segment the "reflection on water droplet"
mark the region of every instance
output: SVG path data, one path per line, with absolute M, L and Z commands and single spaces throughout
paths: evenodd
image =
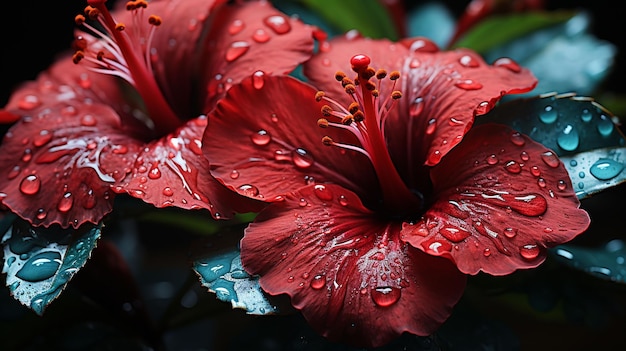
M 36 135 L 33 139 L 33 145 L 37 147 L 40 147 L 44 145 L 49 142 L 52 138 L 52 134 L 47 130 L 41 130 L 38 135 Z
M 431 118 L 428 122 L 428 124 L 425 132 L 427 135 L 431 135 L 435 132 L 436 128 L 436 120 L 435 118 Z
M 258 43 L 265 43 L 269 41 L 271 37 L 269 35 L 265 30 L 261 29 L 258 29 L 253 33 L 252 38 L 253 40 Z
M 29 175 L 22 180 L 19 188 L 22 193 L 26 195 L 33 195 L 39 192 L 41 186 L 41 182 L 39 178 L 35 175 Z
M 260 130 L 256 133 L 251 135 L 250 137 L 252 141 L 255 145 L 262 146 L 264 146 L 270 143 L 271 139 L 271 137 L 269 133 L 265 130 Z
M 73 203 L 73 197 L 71 192 L 66 192 L 60 200 L 58 204 L 57 205 L 57 210 L 60 212 L 67 212 L 72 209 Z
M 245 185 L 241 185 L 238 189 L 241 194 L 252 197 L 256 196 L 259 194 L 259 190 L 256 186 L 248 184 L 243 184 Z
M 521 172 L 522 168 L 520 165 L 520 164 L 513 160 L 511 160 L 506 163 L 504 167 L 510 173 L 514 174 L 518 174 Z
M 600 121 L 598 121 L 597 125 L 597 129 L 600 134 L 605 137 L 609 136 L 612 132 L 614 128 L 614 124 L 613 123 L 607 116 L 603 115 L 600 116 Z
M 164 196 L 168 196 L 168 197 L 173 195 L 174 193 L 171 187 L 165 187 L 162 192 L 162 193 Z
M 514 132 L 511 136 L 510 140 L 511 140 L 512 143 L 518 146 L 522 146 L 525 145 L 525 140 L 523 136 L 518 132 Z
M 30 257 L 16 274 L 17 277 L 25 281 L 36 282 L 47 279 L 53 276 L 61 265 L 61 254 L 55 251 L 44 251 Z
M 347 206 L 349 203 L 345 195 L 340 195 L 338 199 L 339 204 L 343 206 Z
M 547 105 L 544 109 L 539 115 L 540 120 L 545 124 L 549 124 L 553 123 L 557 120 L 558 114 L 556 110 L 551 106 Z
M 459 58 L 459 62 L 462 66 L 471 68 L 475 68 L 479 66 L 479 62 L 471 56 L 469 55 L 463 55 L 463 56 Z
M 321 200 L 325 201 L 329 201 L 333 199 L 334 195 L 332 191 L 325 186 L 320 184 L 314 186 L 314 191 L 316 196 Z
M 581 114 L 581 119 L 583 122 L 587 122 L 591 121 L 592 117 L 592 113 L 587 109 L 583 109 L 582 113 Z
M 416 117 L 420 115 L 424 109 L 424 102 L 422 97 L 417 97 L 410 106 L 410 108 L 409 112 L 411 117 Z M 435 119 L 431 119 L 428 124 L 430 124 L 434 123 Z
M 30 110 L 34 109 L 40 105 L 41 103 L 40 99 L 37 96 L 33 95 L 26 95 L 20 100 L 18 104 L 18 108 L 25 110 Z
M 238 19 L 236 20 L 234 20 L 228 28 L 228 30 L 229 34 L 234 35 L 238 34 L 239 33 L 243 30 L 245 26 L 244 22 Z
M 257 89 L 262 89 L 264 85 L 264 72 L 262 71 L 256 71 L 252 76 L 252 80 L 254 88 Z
M 493 66 L 499 67 L 503 67 L 515 73 L 517 73 L 521 72 L 521 68 L 517 62 L 516 62 L 511 59 L 506 57 L 504 57 L 497 59 L 493 64 Z
M 508 227 L 504 229 L 504 235 L 508 238 L 512 238 L 516 236 L 517 234 L 517 230 L 510 227 Z
M 291 30 L 291 26 L 286 18 L 280 15 L 272 15 L 264 19 L 264 23 L 276 33 L 280 35 L 288 33 Z
M 325 284 L 325 277 L 322 275 L 316 275 L 312 280 L 310 284 L 311 288 L 316 289 L 314 290 L 319 290 L 323 288 Z
M 371 290 L 371 297 L 375 304 L 381 307 L 388 307 L 396 303 L 400 299 L 401 295 L 401 289 L 392 287 L 378 287 Z
M 573 126 L 568 124 L 562 131 L 557 138 L 557 143 L 563 150 L 568 151 L 573 151 L 578 147 L 579 143 L 579 135 L 577 131 Z
M 462 241 L 468 237 L 470 236 L 470 232 L 467 231 L 457 227 L 449 226 L 443 226 L 439 231 L 440 234 L 452 242 L 457 243 Z
M 487 161 L 488 164 L 493 165 L 497 164 L 498 162 L 497 156 L 494 154 L 490 154 L 492 155 L 488 156 Z
M 559 166 L 560 162 L 557 156 L 551 151 L 548 151 L 541 154 L 541 157 L 544 162 L 544 163 L 553 168 L 555 168 Z
M 600 180 L 609 180 L 615 177 L 621 173 L 624 167 L 622 163 L 615 161 L 611 159 L 600 159 L 590 167 L 590 173 L 596 178 Z
M 305 149 L 299 148 L 295 150 L 294 151 L 292 155 L 292 160 L 294 164 L 297 168 L 304 169 L 311 167 L 313 165 L 314 161 L 312 157 Z
M 480 89 L 484 86 L 483 85 L 470 79 L 466 80 L 459 81 L 454 84 L 454 85 L 459 88 L 466 90 L 476 90 Z
M 230 177 L 231 179 L 235 179 L 239 178 L 240 174 L 239 171 L 235 170 L 233 170 L 232 172 L 231 170 Z
M 558 189 L 562 191 L 566 189 L 567 187 L 567 185 L 565 181 L 563 180 L 559 180 L 557 184 Z
M 532 260 L 538 257 L 540 252 L 540 251 L 537 245 L 531 244 L 527 244 L 529 245 L 525 245 L 520 248 L 520 254 L 524 259 L 528 260 Z
M 247 52 L 250 47 L 250 44 L 244 41 L 236 41 L 235 43 L 234 41 L 226 51 L 225 55 L 225 59 L 227 62 L 231 62 L 237 59 L 242 56 Z

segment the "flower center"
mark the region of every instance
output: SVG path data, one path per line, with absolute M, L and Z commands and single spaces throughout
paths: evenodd
M 327 136 L 322 137 L 322 142 L 328 146 L 333 146 L 358 152 L 366 156 L 372 164 L 376 172 L 383 195 L 383 209 L 395 214 L 403 214 L 421 209 L 422 205 L 422 200 L 410 191 L 399 175 L 391 159 L 384 135 L 385 120 L 402 96 L 401 92 L 394 89 L 401 73 L 394 71 L 388 74 L 384 69 L 375 70 L 369 66 L 371 59 L 365 55 L 354 55 L 351 60 L 352 70 L 358 74 L 354 80 L 348 78 L 344 72 L 337 72 L 335 77 L 342 85 L 345 91 L 353 101 L 348 108 L 325 96 L 324 91 L 319 91 L 316 95 L 316 101 L 326 100 L 334 106 L 326 105 L 322 107 L 323 118 L 318 120 L 318 126 L 323 128 L 332 127 L 339 128 L 354 134 L 361 145 L 352 145 L 339 142 Z M 383 84 L 392 84 L 389 96 L 381 96 Z
M 88 0 L 88 5 L 84 11 L 84 15 L 80 14 L 75 17 L 76 24 L 88 30 L 93 36 L 77 36 L 74 44 L 77 50 L 73 56 L 74 63 L 87 64 L 89 70 L 99 73 L 116 76 L 123 79 L 133 86 L 142 98 L 156 133 L 162 135 L 175 129 L 182 123 L 170 107 L 158 86 L 153 73 L 152 64 L 151 42 L 154 34 L 161 23 L 161 18 L 155 15 L 150 15 L 146 20 L 144 12 L 148 5 L 147 0 L 127 1 L 126 8 L 132 15 L 132 31 L 126 30 L 125 24 L 115 21 L 105 4 L 107 0 Z M 90 25 L 87 20 L 94 21 L 98 23 L 102 30 Z

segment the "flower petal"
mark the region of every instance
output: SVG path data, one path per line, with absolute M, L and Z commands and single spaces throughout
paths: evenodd
M 202 69 L 200 87 L 207 90 L 203 113 L 208 113 L 215 105 L 216 101 L 229 87 L 256 72 L 261 71 L 267 74 L 288 74 L 301 63 L 310 58 L 313 52 L 313 27 L 305 24 L 299 19 L 290 17 L 277 10 L 267 1 L 249 1 L 227 4 L 217 8 L 211 18 L 211 27 L 205 40 L 201 46 L 204 50 L 198 66 Z
M 239 196 L 224 187 L 211 176 L 207 159 L 202 155 L 201 146 L 201 138 L 207 123 L 205 115 L 190 121 L 174 133 L 148 144 L 138 156 L 131 174 L 116 184 L 113 189 L 117 192 L 125 192 L 157 207 L 175 206 L 186 209 L 208 209 L 216 219 L 231 218 L 235 212 L 251 212 L 261 208 L 245 197 Z
M 460 146 L 452 150 L 431 173 L 436 200 L 420 220 L 412 224 L 405 223 L 402 230 L 403 240 L 430 254 L 447 257 L 455 262 L 461 271 L 470 274 L 475 274 L 481 271 L 495 275 L 506 275 L 518 269 L 536 267 L 546 259 L 546 248 L 569 241 L 587 229 L 590 220 L 588 214 L 581 209 L 565 167 L 551 150 L 525 136 L 503 125 L 487 124 L 472 128 Z
M 240 85 L 234 85 L 209 116 L 209 123 L 203 139 L 203 150 L 211 164 L 212 174 L 229 187 L 253 198 L 270 200 L 289 191 L 295 190 L 312 182 L 333 182 L 357 191 L 360 195 L 376 197 L 378 186 L 374 172 L 368 158 L 354 151 L 325 146 L 321 140 L 324 134 L 353 145 L 358 144 L 355 136 L 337 128 L 320 129 L 316 122 L 321 115 L 320 110 L 324 103 L 315 101 L 315 89 L 289 76 L 253 76 L 244 79 Z
M 252 274 L 259 274 L 261 287 L 270 294 L 289 294 L 294 306 L 301 311 L 312 327 L 329 339 L 359 346 L 374 347 L 382 345 L 406 331 L 417 335 L 429 335 L 444 322 L 463 293 L 466 278 L 449 261 L 424 254 L 399 240 L 399 223 L 385 222 L 377 218 L 363 206 L 356 195 L 340 187 L 331 184 L 309 186 L 285 196 L 284 201 L 273 204 L 259 214 L 257 218 L 246 230 L 241 243 L 241 255 L 244 268 Z
M 119 116 L 109 106 L 80 104 L 73 100 L 72 105 L 62 102 L 50 106 L 36 115 L 24 117 L 7 132 L 3 141 L 0 161 L 4 175 L 0 175 L 0 187 L 3 197 L 2 202 L 13 211 L 33 224 L 47 226 L 57 223 L 64 227 L 72 226 L 77 227 L 86 222 L 98 223 L 112 208 L 113 194 L 109 189 L 112 184 L 125 176 L 124 171 L 129 170 L 141 145 L 125 134 L 120 134 Z

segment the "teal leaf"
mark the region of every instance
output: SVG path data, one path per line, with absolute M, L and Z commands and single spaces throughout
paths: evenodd
M 262 315 L 278 313 L 278 308 L 269 301 L 259 285 L 258 277 L 249 275 L 243 268 L 241 262 L 240 253 L 238 249 L 234 249 L 229 251 L 223 251 L 214 255 L 207 255 L 194 261 L 193 266 L 194 271 L 198 274 L 202 285 L 208 288 L 210 292 L 215 293 L 217 298 L 222 301 L 231 303 L 233 308 L 237 308 L 245 310 L 247 314 L 256 315 Z
M 598 39 L 589 33 L 591 19 L 589 14 L 585 12 L 580 12 L 570 18 L 564 17 L 568 21 L 560 22 L 545 28 L 540 28 L 521 37 L 508 41 L 483 52 L 484 57 L 488 62 L 492 62 L 501 57 L 508 57 L 514 59 L 521 65 L 531 70 L 538 79 L 538 84 L 536 88 L 524 96 L 531 96 L 553 91 L 573 91 L 580 95 L 592 95 L 613 69 L 617 48 L 611 43 Z M 561 15 L 557 14 L 554 19 L 559 19 Z
M 619 239 L 614 239 L 600 247 L 594 248 L 578 247 L 574 245 L 561 245 L 550 251 L 555 260 L 568 266 L 605 280 L 626 284 L 626 242 Z
M 392 21 L 391 17 L 385 7 L 377 0 L 343 0 L 339 1 L 329 0 L 322 1 L 318 0 L 297 0 L 304 6 L 315 12 L 339 32 L 342 33 L 352 30 L 358 30 L 360 34 L 366 37 L 377 38 L 387 38 L 391 40 L 398 40 L 398 34 Z
M 4 247 L 4 258 L 3 273 L 6 273 L 6 283 L 13 297 L 39 315 L 42 315 L 49 304 L 58 297 L 71 279 L 84 265 L 96 246 L 96 241 L 100 237 L 101 225 L 83 229 L 78 233 L 72 229 L 32 227 L 24 221 L 18 220 L 7 230 L 2 239 L 2 243 Z
M 558 95 L 553 93 L 529 98 L 521 98 L 502 103 L 485 115 L 477 118 L 476 123 L 491 122 L 505 124 L 550 148 L 560 157 L 568 171 L 577 195 L 580 199 L 588 197 L 598 192 L 622 183 L 626 180 L 626 174 L 623 170 L 626 163 L 626 138 L 615 124 L 612 113 L 590 98 L 567 94 Z
M 419 36 L 428 38 L 442 48 L 445 48 L 448 42 L 454 33 L 456 22 L 454 16 L 446 6 L 439 2 L 431 1 L 418 6 L 410 11 L 407 16 L 407 33 L 408 37 L 414 37 Z

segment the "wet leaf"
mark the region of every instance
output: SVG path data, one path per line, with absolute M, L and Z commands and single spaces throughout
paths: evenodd
M 316 12 L 330 24 L 338 29 L 339 32 L 346 32 L 357 28 L 363 36 L 375 38 L 387 38 L 393 40 L 398 40 L 398 35 L 394 26 L 388 13 L 378 0 L 350 0 L 334 1 L 328 0 L 324 1 L 314 0 L 299 0 L 303 5 Z
M 614 66 L 617 49 L 614 45 L 606 41 L 598 39 L 589 33 L 591 19 L 589 14 L 583 11 L 577 13 L 570 18 L 564 17 L 565 21 L 527 33 L 523 36 L 509 41 L 483 52 L 486 61 L 491 62 L 501 57 L 509 57 L 515 60 L 521 65 L 531 70 L 539 80 L 537 87 L 525 96 L 530 96 L 553 91 L 573 91 L 580 95 L 592 95 L 609 74 Z M 555 19 L 559 18 L 560 14 L 556 14 Z
M 202 285 L 208 288 L 210 292 L 215 293 L 217 298 L 222 301 L 231 303 L 233 308 L 239 308 L 245 310 L 247 314 L 258 315 L 264 315 L 278 313 L 277 307 L 271 304 L 264 293 L 261 289 L 257 277 L 250 276 L 243 268 L 241 262 L 240 253 L 238 249 L 234 249 L 213 255 L 207 255 L 206 257 L 195 260 L 193 264 L 193 268 L 200 278 Z
M 572 94 L 557 95 L 548 94 L 531 98 L 521 98 L 503 103 L 485 115 L 477 118 L 477 123 L 493 122 L 505 124 L 543 144 L 557 153 L 567 169 L 578 197 L 583 199 L 603 190 L 622 183 L 626 180 L 626 174 L 623 170 L 626 162 L 626 138 L 614 122 L 612 113 L 596 102 L 592 98 L 576 96 Z
M 33 227 L 21 220 L 16 220 L 3 236 L 2 241 L 4 248 L 4 260 L 3 273 L 7 273 L 6 283 L 13 297 L 41 316 L 49 304 L 58 297 L 71 279 L 85 264 L 95 246 L 101 232 L 101 225 L 95 226 L 84 226 L 89 228 L 76 230 L 68 229 Z
M 476 25 L 465 35 L 456 42 L 452 47 L 465 47 L 473 49 L 481 54 L 485 54 L 490 50 L 525 36 L 534 32 L 554 25 L 563 23 L 572 17 L 574 13 L 567 11 L 560 11 L 558 12 L 532 12 L 502 15 L 494 16 L 487 18 Z
M 551 255 L 559 262 L 578 270 L 580 270 L 599 278 L 620 283 L 626 283 L 626 242 L 619 239 L 615 239 L 602 246 L 594 248 L 580 247 L 573 245 L 561 245 L 551 251 Z

